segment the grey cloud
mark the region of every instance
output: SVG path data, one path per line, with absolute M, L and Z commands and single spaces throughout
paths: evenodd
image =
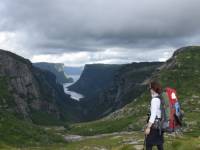
M 170 47 L 177 47 L 189 44 L 197 44 L 197 36 L 200 32 L 200 8 L 199 10 L 200 0 L 164 0 L 117 0 L 73 0 L 14 0 L 1 0 L 0 9 L 0 16 L 2 19 L 0 22 L 0 31 L 21 32 L 24 36 L 20 36 L 19 43 L 24 46 L 24 49 L 35 50 L 31 52 L 37 54 L 73 52 L 84 51 L 99 51 L 104 50 L 107 48 L 117 47 L 129 49 L 139 49 L 146 50 Z M 194 43 L 190 41 L 196 41 Z

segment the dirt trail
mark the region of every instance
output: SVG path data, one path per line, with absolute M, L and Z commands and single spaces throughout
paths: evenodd
M 93 139 L 105 137 L 110 136 L 119 137 L 120 136 L 133 134 L 135 132 L 115 132 L 113 133 L 102 134 L 91 136 L 87 136 L 73 135 L 67 134 L 69 135 L 64 135 L 64 139 L 67 141 L 79 141 L 89 139 Z

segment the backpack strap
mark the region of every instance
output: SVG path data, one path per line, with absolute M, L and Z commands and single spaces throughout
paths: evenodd
M 161 114 L 161 118 L 157 118 L 160 119 L 162 119 L 162 115 L 163 113 L 162 112 L 164 104 L 163 100 L 162 102 L 162 97 L 163 96 L 159 95 L 155 98 L 158 98 L 160 101 L 160 106 Z M 156 115 L 156 117 L 157 117 L 157 116 Z

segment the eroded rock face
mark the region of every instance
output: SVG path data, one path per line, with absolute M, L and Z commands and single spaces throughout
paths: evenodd
M 31 120 L 32 111 L 39 111 L 47 113 L 51 115 L 52 114 L 59 119 L 62 112 L 59 109 L 57 101 L 62 101 L 63 98 L 68 98 L 67 96 L 65 97 L 64 92 L 62 94 L 62 87 L 57 85 L 55 76 L 51 72 L 41 70 L 32 66 L 32 63 L 28 60 L 14 54 L 6 51 L 0 50 L 0 75 L 1 81 L 6 80 L 4 84 L 6 83 L 7 91 L 9 94 L 9 96 L 2 98 L 6 103 L 7 99 L 10 99 L 6 109 L 11 111 L 16 113 L 25 119 Z M 59 95 L 63 96 L 62 98 Z
M 144 62 L 140 63 L 135 63 L 123 65 L 118 71 L 115 76 L 113 84 L 109 89 L 109 90 L 103 92 L 104 96 L 105 95 L 103 100 L 105 101 L 109 101 L 110 103 L 110 107 L 101 115 L 104 116 L 112 112 L 121 108 L 132 101 L 141 94 L 144 90 L 145 86 L 142 84 L 144 80 L 150 76 L 156 69 L 162 65 L 162 63 L 158 62 Z M 103 98 L 99 98 L 100 100 Z
M 64 71 L 64 64 L 60 63 L 51 63 L 41 62 L 39 63 L 33 63 L 34 66 L 43 70 L 45 70 L 49 71 L 55 75 L 56 76 L 56 80 L 62 85 L 64 83 L 69 83 L 73 82 L 73 79 L 68 77 L 67 76 L 65 72 Z
M 39 96 L 39 94 L 37 90 L 36 91 L 36 87 L 33 82 L 34 79 L 31 70 L 30 72 L 31 67 L 31 63 L 27 60 L 23 60 L 23 58 L 18 57 L 11 53 L 5 52 L 6 51 L 1 51 L 0 54 L 0 76 L 5 77 L 6 77 L 8 89 L 13 98 L 15 105 L 16 105 L 15 110 L 17 112 L 23 114 L 24 118 L 28 118 L 29 110 L 28 105 L 25 99 L 29 98 L 30 96 L 34 96 L 34 101 L 37 101 Z
M 137 97 L 144 91 L 145 85 L 142 85 L 143 81 L 147 78 L 154 72 L 156 68 L 163 64 L 159 62 L 144 62 L 142 63 L 136 63 L 120 65 L 95 64 L 86 65 L 82 74 L 80 78 L 76 83 L 69 87 L 69 89 L 80 93 L 84 95 L 84 97 L 81 101 L 82 107 L 84 114 L 84 120 L 92 120 L 103 117 L 116 110 L 121 108 L 132 101 Z

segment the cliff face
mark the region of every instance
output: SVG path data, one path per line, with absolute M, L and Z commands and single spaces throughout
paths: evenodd
M 32 121 L 38 123 L 42 123 L 41 119 L 48 119 L 43 122 L 52 120 L 59 121 L 70 118 L 65 117 L 66 110 L 69 104 L 76 105 L 69 97 L 64 94 L 63 89 L 61 85 L 57 84 L 55 76 L 50 72 L 33 67 L 30 61 L 23 58 L 12 53 L 6 51 L 0 50 L 0 105 L 1 109 L 12 112 L 12 113 L 21 118 Z M 43 117 L 48 115 L 48 118 Z
M 167 61 L 165 62 L 150 75 L 142 84 L 143 85 L 147 84 L 149 80 L 155 78 L 160 81 L 163 88 L 170 87 L 176 89 L 178 96 L 179 101 L 184 112 L 184 120 L 183 131 L 186 137 L 191 136 L 195 138 L 199 136 L 200 126 L 200 119 L 199 115 L 200 111 L 200 66 L 200 46 L 190 46 L 188 47 L 184 47 L 175 51 L 174 55 Z M 150 91 L 146 89 L 130 103 L 99 120 L 81 124 L 76 125 L 70 130 L 75 131 L 75 134 L 84 134 L 90 135 L 106 133 L 114 132 L 127 131 L 135 131 L 133 130 L 141 131 L 145 123 L 147 118 L 147 114 L 149 107 L 149 102 L 151 99 Z
M 40 93 L 38 91 L 38 87 L 35 83 L 34 77 L 32 73 L 32 66 L 30 62 L 9 52 L 1 51 L 0 54 L 0 75 L 2 80 L 6 80 L 7 87 L 8 93 L 11 93 L 10 97 L 13 101 L 13 107 L 15 107 L 14 110 L 15 111 L 23 115 L 24 118 L 29 118 L 30 116 L 29 115 L 30 109 L 29 109 L 27 101 L 33 99 L 34 99 L 34 103 L 30 104 L 34 107 L 40 107 L 35 104 L 38 102 Z M 6 97 L 1 99 L 4 100 L 6 104 Z
M 123 107 L 125 105 L 133 101 L 134 99 L 142 94 L 146 87 L 146 86 L 142 84 L 144 80 L 148 78 L 162 63 L 158 62 L 154 62 L 148 63 L 149 62 L 145 62 L 143 63 L 135 63 L 123 65 L 117 72 L 115 75 L 114 79 L 111 86 L 107 89 L 102 91 L 98 96 L 97 101 L 94 105 L 96 109 L 95 109 L 96 112 L 100 112 L 102 113 L 97 113 L 97 116 L 100 118 L 107 115 L 112 112 Z M 90 110 L 93 112 L 95 110 Z
M 123 65 L 106 65 L 100 64 L 86 65 L 84 70 L 79 80 L 75 84 L 70 87 L 71 90 L 82 93 L 86 97 L 80 102 L 82 107 L 86 120 L 91 120 L 102 117 L 122 107 L 126 104 L 132 101 L 143 92 L 145 87 L 142 83 L 147 78 L 154 72 L 156 68 L 160 66 L 163 63 L 155 62 L 149 63 L 135 63 Z
M 114 101 L 113 99 L 114 104 L 113 108 L 117 109 L 132 101 L 136 97 L 138 96 L 144 91 L 145 87 L 142 83 L 146 79 L 160 66 L 163 64 L 160 62 L 142 62 L 140 63 L 134 63 L 125 65 L 119 69 L 114 79 L 114 83 L 111 89 L 115 89 L 117 91 L 113 92 L 116 93 L 115 96 Z
M 116 72 L 120 67 L 122 65 L 118 65 L 100 64 L 88 64 L 87 66 L 86 64 L 80 78 L 76 83 L 69 87 L 70 90 L 75 91 L 82 94 L 86 97 L 88 98 L 91 97 L 96 97 L 97 94 L 101 91 L 109 86 L 113 80 L 114 76 Z
M 56 79 L 60 84 L 73 82 L 73 79 L 72 78 L 68 78 L 64 71 L 64 64 L 60 63 L 51 63 L 41 62 L 39 63 L 33 63 L 34 66 L 39 68 L 45 70 L 52 72 L 56 77 Z
M 149 79 L 144 83 L 146 83 L 151 79 L 158 79 L 161 83 L 163 88 L 170 87 L 176 89 L 181 106 L 185 114 L 184 119 L 184 123 L 188 125 L 183 128 L 195 131 L 199 131 L 200 125 L 199 127 L 200 116 L 199 118 L 200 106 L 200 87 L 198 83 L 200 82 L 200 74 L 199 76 L 200 68 L 200 46 L 190 46 L 188 47 L 184 47 L 179 49 L 174 52 L 173 56 L 162 65 L 160 66 L 158 71 L 154 72 L 152 76 L 149 76 Z M 129 127 L 140 127 L 139 125 L 143 123 L 146 118 L 146 114 L 148 110 L 148 105 L 147 100 L 151 99 L 149 91 L 145 90 L 141 96 L 137 97 L 137 101 L 134 101 L 122 108 L 112 113 L 108 116 L 103 119 L 111 122 L 111 120 L 124 119 L 132 116 L 132 118 L 138 115 L 138 119 L 133 122 L 129 124 Z
M 9 52 L 1 50 L 0 55 L 0 108 L 4 109 L 13 113 L 17 116 L 34 122 L 40 124 L 52 124 L 67 120 L 72 121 L 80 121 L 93 120 L 104 116 L 122 107 L 126 104 L 129 103 L 142 93 L 145 87 L 142 82 L 151 75 L 151 73 L 162 63 L 135 63 L 124 65 L 110 65 L 100 64 L 86 65 L 84 70 L 79 80 L 73 85 L 69 89 L 83 94 L 86 97 L 79 102 L 71 100 L 70 97 L 64 94 L 63 87 L 57 83 L 56 76 L 50 72 L 33 66 L 31 62 L 21 57 Z

